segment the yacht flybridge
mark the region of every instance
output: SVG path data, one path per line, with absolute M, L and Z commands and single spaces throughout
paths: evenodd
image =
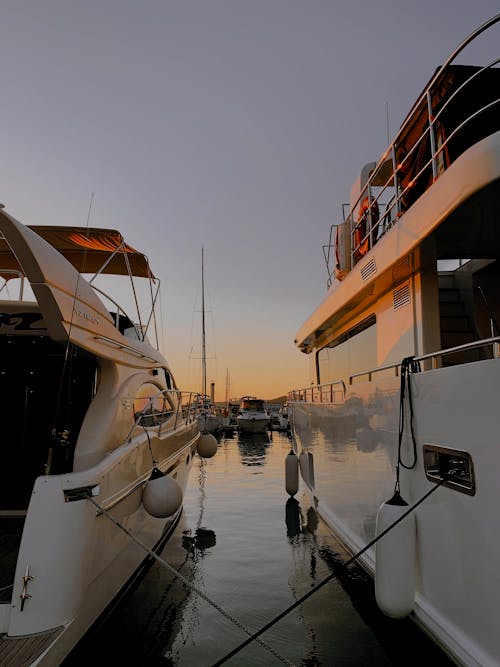
M 0 216 L 0 367 L 2 426 L 2 466 L 0 474 L 0 665 L 58 665 L 148 556 L 148 552 L 163 544 L 181 512 L 182 496 L 199 438 L 196 413 L 197 397 L 180 391 L 162 354 L 146 339 L 149 331 L 156 339 L 154 310 L 159 287 L 145 255 L 127 245 L 119 232 L 106 229 L 24 226 L 2 210 Z M 125 276 L 138 311 L 134 319 L 96 284 L 100 279 Z M 149 314 L 142 320 L 145 309 L 136 283 L 145 279 L 150 302 Z
M 381 159 L 365 166 L 351 191 L 350 204 L 343 221 L 333 226 L 324 252 L 328 270 L 328 293 L 296 334 L 296 345 L 311 358 L 310 385 L 290 392 L 289 403 L 295 452 L 304 483 L 313 491 L 319 512 L 351 551 L 374 577 L 376 598 L 383 613 L 397 618 L 410 614 L 461 666 L 498 666 L 500 651 L 497 607 L 500 596 L 498 565 L 500 554 L 498 412 L 496 404 L 500 391 L 500 232 L 500 75 L 498 52 L 482 66 L 457 64 L 457 58 L 471 42 L 487 37 L 499 26 L 500 14 L 475 30 L 434 74 Z

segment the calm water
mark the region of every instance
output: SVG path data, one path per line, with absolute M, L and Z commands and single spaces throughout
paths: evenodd
M 257 435 L 222 439 L 216 456 L 207 461 L 196 458 L 192 469 L 181 520 L 162 553 L 164 559 L 206 595 L 252 631 L 257 630 L 333 571 L 339 575 L 263 635 L 262 639 L 291 664 L 304 666 L 421 665 L 426 662 L 443 666 L 451 664 L 410 621 L 388 620 L 379 613 L 374 604 L 372 583 L 360 568 L 351 565 L 347 570 L 341 565 L 348 557 L 318 518 L 302 487 L 296 500 L 288 498 L 284 486 L 284 462 L 291 445 L 285 434 L 273 433 L 271 438 Z M 211 666 L 244 641 L 248 636 L 158 563 L 154 563 L 108 618 L 88 636 L 65 662 L 64 667 L 97 664 L 142 665 Z M 265 667 L 284 663 L 255 641 L 225 663 L 232 667 Z

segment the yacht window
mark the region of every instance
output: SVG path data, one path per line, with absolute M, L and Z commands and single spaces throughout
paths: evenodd
M 152 383 L 145 383 L 139 390 L 134 400 L 134 415 L 139 424 L 143 426 L 156 426 L 166 421 L 173 414 L 173 410 L 167 396 L 161 392 L 161 389 Z
M 163 369 L 165 374 L 165 379 L 166 385 L 168 389 L 172 389 L 173 388 L 173 384 L 171 376 L 168 370 L 167 369 Z
M 317 365 L 318 383 L 324 384 L 342 379 L 346 380 L 351 374 L 376 367 L 377 361 L 376 316 L 372 315 L 334 339 L 317 353 Z

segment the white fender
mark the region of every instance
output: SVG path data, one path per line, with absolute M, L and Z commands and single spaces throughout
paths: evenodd
M 402 618 L 406 616 L 412 611 L 415 599 L 416 579 L 416 529 L 415 516 L 412 512 L 393 528 L 375 544 L 375 593 L 377 604 L 383 613 L 392 618 Z M 396 491 L 393 498 L 381 505 L 377 513 L 376 528 L 377 537 L 408 510 L 408 505 Z
M 159 469 L 154 468 L 150 478 L 143 489 L 142 500 L 145 509 L 151 516 L 159 518 L 165 518 L 173 515 L 178 511 L 182 504 L 183 497 L 182 490 L 178 483 L 171 477 L 162 473 Z
M 299 456 L 299 467 L 301 476 L 304 482 L 310 487 L 309 464 L 309 460 L 308 456 L 306 452 L 302 452 Z
M 211 458 L 216 454 L 218 445 L 217 440 L 214 435 L 208 433 L 200 435 L 197 445 L 197 451 L 199 455 L 203 458 Z
M 312 453 L 308 452 L 302 452 L 299 456 L 299 467 L 302 479 L 308 485 L 311 490 L 313 489 L 315 484 L 314 477 L 314 466 L 313 457 Z
M 298 459 L 294 452 L 291 450 L 287 456 L 285 462 L 285 485 L 286 491 L 290 496 L 294 496 L 298 492 L 299 480 L 298 476 L 299 464 Z

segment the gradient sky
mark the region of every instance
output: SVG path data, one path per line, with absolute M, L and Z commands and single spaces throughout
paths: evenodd
M 201 288 L 201 246 L 204 250 L 207 310 L 208 380 L 216 382 L 216 398 L 224 400 L 226 371 L 230 374 L 232 396 L 251 394 L 269 399 L 309 383 L 308 360 L 292 343 L 299 327 L 325 295 L 327 276 L 322 251 L 331 224 L 341 220 L 341 208 L 363 164 L 378 158 L 387 147 L 387 125 L 391 138 L 437 66 L 474 29 L 500 10 L 498 2 L 454 0 L 145 0 L 0 0 L 0 39 L 1 123 L 0 198 L 8 212 L 25 224 L 85 225 L 92 191 L 91 226 L 120 229 L 129 244 L 145 252 L 162 284 L 163 349 L 181 388 L 200 390 Z M 461 60 L 483 65 L 480 50 Z

